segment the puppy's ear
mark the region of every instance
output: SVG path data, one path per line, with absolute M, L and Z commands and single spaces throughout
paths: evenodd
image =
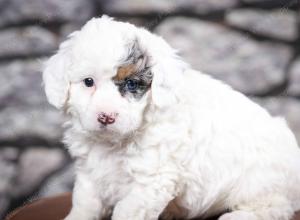
M 152 92 L 152 99 L 153 103 L 158 107 L 163 108 L 175 104 L 177 101 L 177 96 L 178 88 L 182 82 L 183 73 L 185 68 L 186 68 L 186 64 L 178 58 L 175 53 L 158 59 L 152 68 L 153 78 L 151 90 Z
M 159 108 L 163 108 L 171 105 L 177 103 L 178 88 L 182 81 L 184 71 L 188 68 L 187 64 L 181 60 L 176 51 L 162 38 L 155 35 L 144 29 L 140 29 L 137 33 L 138 39 L 140 43 L 141 48 L 145 51 L 149 58 L 149 65 L 153 76 L 151 85 L 151 89 L 152 103 Z
M 68 76 L 67 72 L 70 65 L 70 61 L 68 55 L 69 43 L 70 39 L 63 43 L 62 43 L 57 53 L 51 57 L 49 59 L 46 63 L 43 73 L 43 79 L 45 88 L 45 92 L 49 103 L 59 109 L 64 106 L 68 97 L 69 83 Z

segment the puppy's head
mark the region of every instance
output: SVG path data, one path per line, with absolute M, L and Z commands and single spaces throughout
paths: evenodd
M 62 43 L 58 52 L 47 61 L 43 75 L 46 94 L 49 102 L 59 109 L 64 108 L 71 116 L 71 122 L 74 128 L 84 132 L 100 135 L 115 135 L 124 136 L 137 130 L 143 123 L 147 107 L 151 105 L 158 109 L 167 107 L 177 100 L 172 89 L 176 87 L 176 83 L 180 81 L 180 76 L 185 65 L 180 62 L 173 50 L 160 38 L 143 29 L 139 29 L 130 24 L 114 21 L 110 18 L 105 17 L 92 19 L 82 29 L 71 34 L 68 40 Z

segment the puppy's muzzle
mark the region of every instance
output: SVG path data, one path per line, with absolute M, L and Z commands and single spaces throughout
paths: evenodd
M 112 124 L 116 121 L 117 114 L 116 113 L 112 113 L 108 114 L 103 112 L 101 112 L 98 116 L 97 120 L 99 120 L 97 121 L 103 125 L 107 125 Z

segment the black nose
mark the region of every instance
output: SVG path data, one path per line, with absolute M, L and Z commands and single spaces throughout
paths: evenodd
M 102 112 L 98 115 L 98 120 L 97 118 L 98 122 L 99 122 L 104 125 L 113 124 L 115 122 L 115 118 L 116 118 L 115 114 L 109 114 Z

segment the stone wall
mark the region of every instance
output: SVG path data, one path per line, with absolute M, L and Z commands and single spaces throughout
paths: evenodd
M 173 46 L 179 49 L 181 55 L 196 68 L 223 80 L 270 110 L 273 115 L 284 115 L 300 141 L 300 73 L 299 0 L 156 0 L 63 0 L 0 0 L 0 169 L 0 217 L 14 208 L 37 198 L 71 190 L 74 177 L 73 173 L 72 162 L 60 141 L 63 132 L 61 125 L 63 118 L 54 108 L 48 105 L 42 87 L 41 76 L 42 62 L 57 49 L 59 43 L 70 33 L 78 28 L 91 17 L 109 14 L 119 20 L 128 21 L 147 28 L 163 36 Z

